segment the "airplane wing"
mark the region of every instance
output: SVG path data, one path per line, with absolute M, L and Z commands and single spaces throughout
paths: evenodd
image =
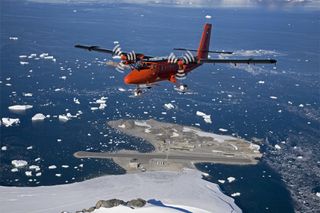
M 201 59 L 200 62 L 203 63 L 211 63 L 215 64 L 222 63 L 238 64 L 274 64 L 278 61 L 274 59 L 255 59 L 249 58 L 251 59 Z
M 76 48 L 85 49 L 89 51 L 94 51 L 99 52 L 106 53 L 110 54 L 115 55 L 115 54 L 114 50 L 101 48 L 98 46 L 90 46 L 77 44 L 77 45 L 73 46 Z M 136 55 L 144 55 L 143 59 L 144 58 L 148 59 L 150 58 L 154 58 L 151 56 L 147 56 L 143 54 L 139 53 L 136 53 Z M 129 53 L 123 52 L 120 53 L 126 55 Z

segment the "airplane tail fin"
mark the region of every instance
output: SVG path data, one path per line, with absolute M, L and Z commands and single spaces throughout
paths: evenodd
M 209 48 L 210 44 L 210 40 L 212 24 L 205 23 L 204 28 L 200 42 L 199 47 L 197 52 L 197 56 L 198 60 L 203 59 L 207 59 L 208 57 Z

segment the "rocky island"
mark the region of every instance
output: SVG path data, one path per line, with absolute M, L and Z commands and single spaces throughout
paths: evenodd
M 150 143 L 154 146 L 154 151 L 149 153 L 142 153 L 135 151 L 123 150 L 116 152 L 89 152 L 79 151 L 73 155 L 78 158 L 101 158 L 112 159 L 128 172 L 151 171 L 178 171 L 184 168 L 194 168 L 194 163 L 206 162 L 241 165 L 248 164 L 256 164 L 262 155 L 259 150 L 260 146 L 240 138 L 224 135 L 220 135 L 203 131 L 198 128 L 184 126 L 176 124 L 161 122 L 152 119 L 148 120 L 121 120 L 108 121 L 108 125 L 122 133 L 132 136 L 141 138 Z

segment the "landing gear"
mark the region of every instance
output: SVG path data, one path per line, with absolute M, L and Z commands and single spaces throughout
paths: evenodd
M 140 89 L 135 89 L 134 92 L 134 96 L 141 96 L 142 94 L 142 90 Z
M 142 94 L 142 90 L 138 85 L 136 89 L 135 89 L 133 94 L 135 95 L 133 96 L 141 96 Z

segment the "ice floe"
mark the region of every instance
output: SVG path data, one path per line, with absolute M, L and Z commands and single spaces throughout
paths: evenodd
M 56 165 L 52 165 L 48 166 L 48 169 L 56 169 L 57 168 Z
M 32 176 L 32 171 L 25 171 L 25 175 L 28 176 Z
M 36 165 L 30 165 L 29 168 L 31 170 L 40 171 L 40 167 Z
M 80 103 L 79 99 L 78 99 L 74 97 L 73 99 L 74 103 L 79 104 L 80 104 Z
M 211 19 L 213 17 L 210 15 L 206 15 L 205 18 L 207 19 Z
M 23 65 L 28 65 L 30 63 L 25 61 L 20 61 L 20 64 Z
M 275 100 L 278 99 L 276 96 L 270 96 L 270 98 Z
M 12 36 L 11 37 L 10 35 L 9 40 L 14 40 L 14 41 L 18 40 L 18 37 Z
M 11 163 L 14 167 L 19 168 L 20 168 L 24 167 L 28 165 L 28 162 L 24 160 L 12 160 Z
M 225 180 L 218 180 L 219 183 L 224 184 L 225 182 Z
M 64 122 L 66 122 L 71 119 L 70 118 L 69 116 L 62 114 L 64 115 L 59 115 L 58 117 L 59 121 Z
M 23 93 L 23 96 L 28 97 L 32 97 L 34 95 L 31 93 Z
M 47 117 L 41 113 L 38 113 L 34 115 L 31 120 L 34 121 L 42 121 Z
M 219 131 L 222 132 L 227 132 L 228 130 L 223 128 L 219 128 Z
M 231 176 L 227 178 L 228 182 L 230 183 L 235 181 L 237 179 Z
M 202 112 L 198 111 L 196 113 L 197 116 L 203 117 L 203 118 L 206 123 L 210 123 L 211 124 L 212 123 L 211 116 L 212 115 L 208 115 Z
M 232 193 L 231 196 L 234 197 L 240 196 L 242 194 L 239 192 L 234 192 L 236 193 Z
M 14 106 L 9 106 L 8 109 L 12 111 L 23 111 L 33 108 L 33 106 L 31 105 L 12 105 Z
M 20 123 L 20 119 L 18 118 L 2 118 L 0 124 L 0 126 L 4 125 L 5 127 L 9 127 L 14 125 L 18 125 Z
M 1 149 L 2 151 L 6 151 L 7 150 L 7 146 L 2 146 Z
M 274 148 L 280 150 L 282 148 L 277 144 L 273 147 L 276 147 Z
M 173 104 L 169 103 L 165 104 L 164 103 L 164 108 L 168 110 L 173 109 L 175 108 Z

